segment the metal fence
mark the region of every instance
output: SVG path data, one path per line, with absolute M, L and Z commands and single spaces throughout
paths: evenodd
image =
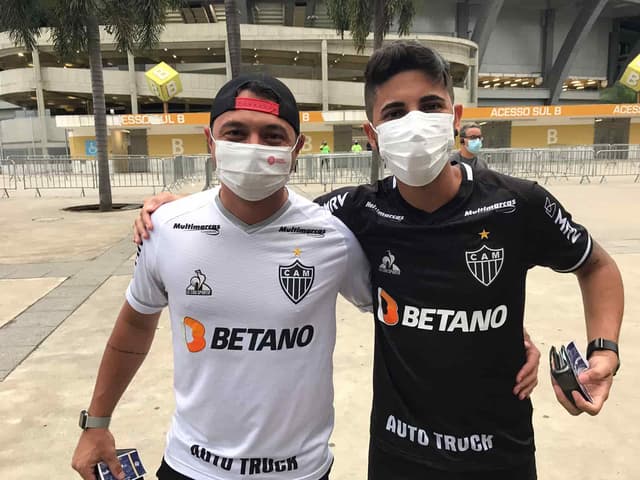
M 0 159 L 0 188 L 2 191 L 2 198 L 9 198 L 9 190 L 17 190 L 18 180 L 15 163 L 8 159 Z
M 368 183 L 370 179 L 371 157 L 371 152 L 361 152 L 357 153 L 343 153 L 302 155 L 298 157 L 297 166 L 290 179 L 289 184 L 320 184 L 330 188 L 334 185 L 347 184 L 357 184 Z
M 509 175 L 546 182 L 552 179 L 577 179 L 581 183 L 595 181 L 603 182 L 609 177 L 627 177 L 638 183 L 640 179 L 640 145 L 594 145 L 582 147 L 529 149 L 484 149 L 479 156 L 487 162 L 490 168 Z M 39 197 L 42 189 L 78 189 L 84 197 L 86 189 L 98 189 L 99 179 L 97 164 L 94 159 L 46 156 L 11 156 L 0 160 L 0 187 L 3 197 L 8 197 L 10 191 L 19 189 L 34 190 Z M 109 161 L 111 186 L 116 188 L 129 187 L 147 187 L 164 190 L 172 190 L 187 182 L 193 183 L 204 180 L 208 187 L 218 182 L 215 174 L 207 170 L 208 154 L 167 157 L 139 156 L 113 156 Z M 290 180 L 291 184 L 319 184 L 324 186 L 325 191 L 336 185 L 369 183 L 372 153 L 366 151 L 357 153 L 344 153 L 301 155 Z M 388 173 L 381 164 L 380 177 Z
M 508 175 L 539 180 L 547 182 L 551 179 L 577 179 L 582 183 L 589 182 L 593 179 L 603 182 L 609 177 L 619 177 L 624 176 L 632 178 L 634 182 L 638 182 L 640 175 L 640 145 L 594 145 L 567 148 L 493 149 L 484 149 L 479 156 L 486 161 L 490 168 Z
M 8 197 L 8 189 L 17 189 L 19 182 L 24 190 L 35 190 L 37 196 L 41 196 L 41 189 L 79 189 L 83 197 L 86 189 L 98 189 L 99 177 L 96 160 L 83 158 L 43 156 L 12 156 L 2 161 L 3 171 L 2 177 L 4 193 Z M 112 187 L 150 187 L 155 189 L 170 190 L 178 187 L 185 182 L 204 179 L 207 155 L 183 156 L 170 157 L 128 156 L 113 156 L 109 161 L 110 182 Z M 9 175 L 4 174 L 4 165 L 11 169 Z

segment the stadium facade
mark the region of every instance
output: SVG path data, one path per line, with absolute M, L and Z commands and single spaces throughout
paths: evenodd
M 483 123 L 489 146 L 534 146 L 597 143 L 640 143 L 640 108 L 583 108 L 577 115 L 575 108 L 598 103 L 604 89 L 614 84 L 628 62 L 640 52 L 640 0 L 418 0 L 410 37 L 438 49 L 451 64 L 456 100 L 468 107 L 465 119 Z M 201 129 L 212 98 L 229 76 L 223 0 L 188 1 L 181 10 L 172 12 L 156 49 L 134 54 L 118 51 L 112 36 L 101 31 L 107 111 L 111 113 L 110 153 L 165 155 L 207 151 Z M 331 26 L 323 0 L 237 0 L 241 15 L 242 70 L 275 74 L 291 87 L 304 112 L 303 129 L 309 138 L 306 151 L 316 152 L 322 140 L 328 140 L 334 152 L 347 149 L 353 138 L 362 138 L 363 106 L 363 68 L 372 50 L 371 45 L 357 53 L 348 34 L 342 40 Z M 36 52 L 14 46 L 6 33 L 0 33 L 0 155 L 41 152 L 45 140 L 48 152 L 91 156 L 91 85 L 87 56 L 80 54 L 63 62 L 56 57 L 46 31 L 41 37 Z M 144 72 L 162 60 L 179 71 L 184 89 L 169 105 L 170 116 L 162 116 L 163 106 L 145 83 Z M 398 38 L 391 33 L 386 41 Z

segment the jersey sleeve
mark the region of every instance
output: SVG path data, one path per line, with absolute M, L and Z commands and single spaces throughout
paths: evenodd
M 344 272 L 340 282 L 340 286 L 339 290 L 342 296 L 362 311 L 372 312 L 372 298 L 370 278 L 370 265 L 361 246 L 352 232 L 338 219 L 334 219 L 334 223 L 336 227 L 343 235 L 346 247 L 346 261 Z
M 157 236 L 157 231 L 151 232 L 150 239 L 145 240 L 138 250 L 133 276 L 126 292 L 126 300 L 133 309 L 142 314 L 152 314 L 161 311 L 168 303 L 167 293 L 163 283 L 158 273 Z
M 536 183 L 532 187 L 527 200 L 528 215 L 526 228 L 526 236 L 528 259 L 531 265 L 547 266 L 559 272 L 573 272 L 583 265 L 591 253 L 593 247 L 591 238 L 585 227 L 574 222 L 571 215 L 553 195 Z
M 358 213 L 362 211 L 359 209 L 355 200 L 356 187 L 351 186 L 338 189 L 324 195 L 318 197 L 313 201 L 322 206 L 339 219 L 353 232 L 357 232 L 358 224 Z

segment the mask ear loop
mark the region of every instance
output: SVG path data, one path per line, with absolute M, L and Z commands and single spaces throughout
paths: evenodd
M 377 137 L 376 141 L 378 149 L 378 154 L 382 160 L 383 164 L 383 168 L 387 169 L 387 164 L 385 159 L 380 155 L 380 151 L 379 138 L 380 135 L 378 131 L 374 125 L 370 122 L 368 122 L 372 130 L 376 133 Z
M 298 134 L 295 141 L 291 147 L 290 148 L 290 152 L 292 153 L 295 151 L 296 147 L 298 144 L 300 140 L 301 136 L 301 134 Z
M 301 134 L 298 134 L 295 141 L 292 146 L 291 146 L 289 151 L 289 155 L 291 155 L 291 167 L 289 173 L 295 173 L 297 169 L 297 164 L 298 160 L 297 155 L 295 159 L 294 160 L 293 155 L 297 146 L 300 141 L 301 137 Z

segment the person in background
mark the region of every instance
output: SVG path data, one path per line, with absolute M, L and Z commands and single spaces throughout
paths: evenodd
M 351 148 L 351 152 L 362 152 L 362 147 L 359 143 L 358 140 L 354 140 Z
M 323 140 L 320 148 L 320 152 L 323 154 L 327 155 L 331 153 L 331 150 L 329 146 L 325 140 Z M 322 157 L 321 162 L 321 168 L 327 167 L 328 169 L 329 159 L 326 157 Z
M 460 149 L 452 154 L 450 157 L 450 161 L 454 164 L 464 162 L 475 168 L 489 168 L 486 162 L 477 156 L 483 146 L 483 137 L 481 129 L 478 124 L 473 123 L 471 124 L 465 124 L 460 131 Z

